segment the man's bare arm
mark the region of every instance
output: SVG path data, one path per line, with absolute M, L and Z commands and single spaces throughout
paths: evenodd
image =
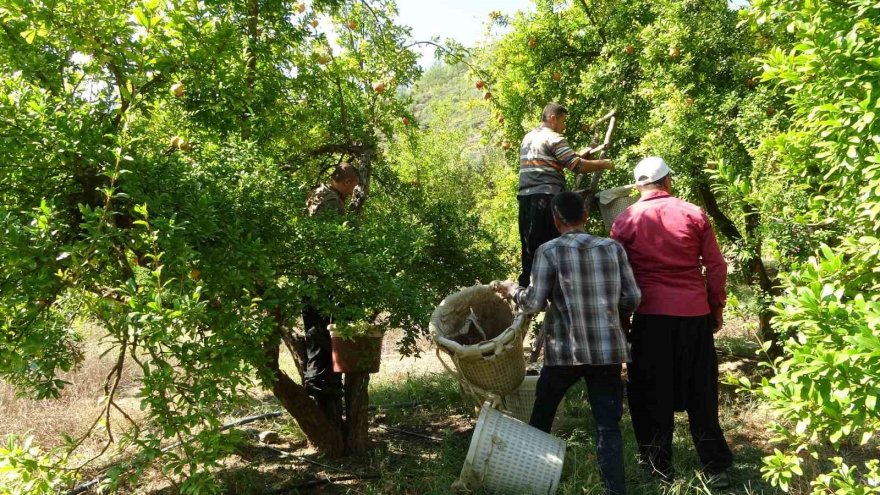
M 594 172 L 600 170 L 614 170 L 614 163 L 610 160 L 605 159 L 591 160 L 593 159 L 578 158 L 577 169 L 579 173 L 585 173 Z

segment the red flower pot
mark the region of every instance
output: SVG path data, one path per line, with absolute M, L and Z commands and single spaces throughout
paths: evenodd
M 336 373 L 377 373 L 380 368 L 382 345 L 382 332 L 376 332 L 365 335 L 359 335 L 345 338 L 339 332 L 331 332 L 333 368 Z

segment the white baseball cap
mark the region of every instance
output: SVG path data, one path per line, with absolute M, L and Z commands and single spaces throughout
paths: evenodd
M 657 181 L 667 176 L 672 171 L 663 159 L 655 156 L 645 158 L 638 163 L 634 170 L 634 176 L 637 186 L 643 186 Z

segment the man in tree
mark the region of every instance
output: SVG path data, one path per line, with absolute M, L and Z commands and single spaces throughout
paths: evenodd
M 522 271 L 518 280 L 520 286 L 527 287 L 530 282 L 530 275 L 535 254 L 540 245 L 559 236 L 550 209 L 550 202 L 554 195 L 565 190 L 565 177 L 563 171 L 567 169 L 577 173 L 585 173 L 603 169 L 614 169 L 610 160 L 592 160 L 576 153 L 571 149 L 562 134 L 566 128 L 567 108 L 557 103 L 549 103 L 544 108 L 542 115 L 542 124 L 527 134 L 523 139 L 521 147 L 518 197 L 519 207 L 519 231 L 521 243 L 521 255 Z
M 352 196 L 359 183 L 359 174 L 356 168 L 347 163 L 342 163 L 336 167 L 331 175 L 331 181 L 329 185 L 322 185 L 313 191 L 307 201 L 307 208 L 310 216 L 321 214 L 328 211 L 334 211 L 340 215 L 345 215 L 345 201 Z
M 525 312 L 533 313 L 546 309 L 545 360 L 536 388 L 536 396 L 529 424 L 549 433 L 558 406 L 569 387 L 584 377 L 597 431 L 597 458 L 607 494 L 625 494 L 623 450 L 619 421 L 622 415 L 623 400 L 622 363 L 629 361 L 629 350 L 620 320 L 628 317 L 639 304 L 640 295 L 623 247 L 611 240 L 586 234 L 583 230 L 586 219 L 583 199 L 574 192 L 562 192 L 551 199 L 554 223 L 561 235 L 537 248 L 530 287 L 525 288 L 512 281 L 501 282 L 496 289 L 502 296 L 514 299 Z
M 628 369 L 630 413 L 640 452 L 640 461 L 656 476 L 668 481 L 673 475 L 671 454 L 675 411 L 687 411 L 693 441 L 705 471 L 716 489 L 730 485 L 725 471 L 732 465 L 732 455 L 721 430 L 718 418 L 718 367 L 713 334 L 722 328 L 727 267 L 707 216 L 699 207 L 671 196 L 671 171 L 662 158 L 648 156 L 637 165 L 633 173 L 642 199 L 619 216 L 612 227 L 611 236 L 623 245 L 629 256 L 635 277 L 642 292 L 642 299 L 633 319 L 631 332 L 632 362 Z
M 333 372 L 331 341 L 328 326 L 332 321 L 332 316 L 315 307 L 310 299 L 304 299 L 302 315 L 305 331 L 305 356 L 304 385 L 308 393 L 317 399 L 323 407 L 329 407 L 333 416 L 341 415 L 341 402 L 343 395 L 341 374 Z M 345 202 L 354 192 L 359 183 L 358 170 L 346 162 L 334 168 L 329 185 L 322 185 L 312 192 L 307 201 L 307 208 L 310 216 L 331 216 L 341 218 L 345 213 Z

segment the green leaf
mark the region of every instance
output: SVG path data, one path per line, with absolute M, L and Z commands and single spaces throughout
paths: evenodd
M 134 9 L 133 14 L 138 23 L 145 28 L 150 29 L 150 18 L 147 14 L 142 8 L 139 7 Z
M 34 41 L 37 35 L 37 30 L 32 29 L 28 29 L 20 33 L 20 34 L 28 44 L 32 44 Z

